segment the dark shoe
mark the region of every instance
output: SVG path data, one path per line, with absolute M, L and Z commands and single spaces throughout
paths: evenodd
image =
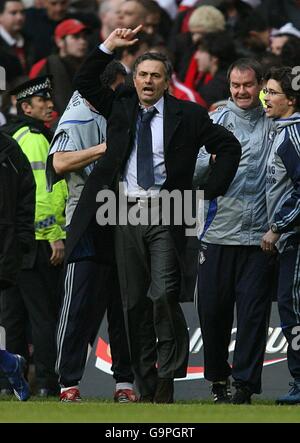
M 158 381 L 156 390 L 153 401 L 155 403 L 174 403 L 174 380 L 172 379 L 165 379 L 160 378 Z
M 232 399 L 232 404 L 251 404 L 251 399 L 252 391 L 246 385 L 239 382 L 235 382 L 232 384 L 236 387 L 236 391 Z
M 231 394 L 230 383 L 229 379 L 226 380 L 212 383 L 212 388 L 211 393 L 212 391 L 213 400 L 215 404 L 227 404 L 231 402 Z
M 29 386 L 27 381 L 25 380 L 24 373 L 26 367 L 26 363 L 25 359 L 21 356 L 16 353 L 14 356 L 16 360 L 16 365 L 15 370 L 11 372 L 6 374 L 11 385 L 14 393 L 18 400 L 22 401 L 26 401 L 30 396 Z
M 9 388 L 2 388 L 0 391 L 0 395 L 1 397 L 12 396 L 13 394 L 13 390 Z
M 44 388 L 39 388 L 36 394 L 36 395 L 41 398 L 47 398 L 49 394 L 49 393 L 48 389 Z
M 276 400 L 276 404 L 281 405 L 289 405 L 300 404 L 300 382 L 299 382 L 293 381 L 295 382 L 290 382 L 289 384 L 291 387 L 290 391 L 285 395 L 280 397 Z
M 60 392 L 60 391 L 59 387 L 51 388 L 53 387 L 39 387 L 36 392 L 36 396 L 41 397 L 39 398 L 56 397 Z
M 135 393 L 132 389 L 120 389 L 116 391 L 114 395 L 114 401 L 118 403 L 125 403 L 136 402 L 138 401 L 137 397 Z

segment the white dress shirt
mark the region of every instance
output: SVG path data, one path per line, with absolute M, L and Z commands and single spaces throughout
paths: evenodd
M 164 140 L 163 136 L 164 130 L 163 120 L 164 104 L 164 97 L 161 97 L 159 101 L 153 105 L 158 111 L 152 119 L 150 124 L 152 136 L 153 162 L 155 184 L 146 191 L 137 184 L 137 130 L 135 135 L 134 146 L 129 159 L 126 165 L 123 175 L 124 191 L 126 196 L 135 198 L 140 197 L 146 198 L 158 195 L 162 185 L 166 179 L 166 170 L 164 160 Z M 103 43 L 98 48 L 107 54 L 113 54 Z
M 20 33 L 17 37 L 17 38 L 12 37 L 5 29 L 1 24 L 0 26 L 0 35 L 5 42 L 10 46 L 17 46 L 15 47 L 22 48 L 24 45 L 24 39 L 22 35 Z
M 159 193 L 162 185 L 166 179 L 166 172 L 164 160 L 163 118 L 164 104 L 164 97 L 161 97 L 159 101 L 153 105 L 159 111 L 155 114 L 150 123 L 152 138 L 153 162 L 155 184 L 146 191 L 137 184 L 137 132 L 136 132 L 133 149 L 126 165 L 123 176 L 123 180 L 125 187 L 125 192 L 128 197 L 153 197 Z

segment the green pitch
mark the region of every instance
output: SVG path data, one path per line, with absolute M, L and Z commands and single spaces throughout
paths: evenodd
M 117 404 L 96 400 L 85 400 L 78 404 L 60 403 L 55 399 L 48 401 L 38 401 L 34 398 L 24 404 L 13 399 L 0 401 L 0 423 L 9 423 L 240 423 L 244 422 L 251 423 L 285 423 L 300 422 L 300 411 L 299 406 L 276 406 L 269 402 L 255 402 L 251 405 L 247 406 L 221 405 L 214 405 L 210 402 L 201 402 L 177 403 L 170 405 L 126 404 Z

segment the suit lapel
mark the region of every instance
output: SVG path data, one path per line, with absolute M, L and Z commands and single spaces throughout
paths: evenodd
M 171 96 L 167 94 L 165 97 L 164 108 L 164 150 L 165 154 L 171 148 L 170 143 L 173 136 L 182 119 L 182 111 L 179 102 Z

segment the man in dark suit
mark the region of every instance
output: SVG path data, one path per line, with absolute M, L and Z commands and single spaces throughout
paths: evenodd
M 93 231 L 95 248 L 92 254 L 100 259 L 107 259 L 108 251 L 112 251 L 111 226 L 95 227 L 95 214 L 97 210 L 96 193 L 102 190 L 115 190 L 120 180 L 125 183 L 126 195 L 130 202 L 127 207 L 128 215 L 133 208 L 141 217 L 151 203 L 159 202 L 160 190 L 171 192 L 176 189 L 182 196 L 184 190 L 191 190 L 193 174 L 199 148 L 204 144 L 210 153 L 216 154 L 216 160 L 205 190 L 205 197 L 209 199 L 225 193 L 237 169 L 241 153 L 240 145 L 233 135 L 223 128 L 213 124 L 205 110 L 196 104 L 178 100 L 167 94 L 171 71 L 171 65 L 167 58 L 161 54 L 146 53 L 137 60 L 133 72 L 134 88 L 118 88 L 114 93 L 99 82 L 99 75 L 113 58 L 113 51 L 117 48 L 134 44 L 141 25 L 135 29 L 115 29 L 102 45 L 93 52 L 82 66 L 75 80 L 76 89 L 108 120 L 107 133 L 107 151 L 90 175 L 72 220 L 67 254 L 70 259 L 75 245 L 87 230 Z M 185 244 L 184 226 L 175 225 L 173 217 L 179 214 L 170 214 L 169 226 L 163 225 L 160 203 L 154 223 L 134 225 L 117 223 L 115 234 L 116 253 L 126 328 L 129 341 L 132 363 L 142 402 L 173 403 L 173 379 L 185 377 L 188 360 L 189 339 L 185 319 L 179 304 L 182 266 L 181 258 L 184 254 Z M 151 161 L 149 164 L 149 144 Z
M 4 134 L 0 133 L 0 193 L 1 197 L 0 208 L 0 236 L 1 240 L 0 249 L 0 298 L 2 290 L 12 287 L 16 284 L 21 265 L 23 255 L 29 250 L 34 242 L 35 187 L 34 179 L 31 167 L 29 161 L 16 142 L 12 139 Z M 26 401 L 30 395 L 29 387 L 28 383 L 24 377 L 24 372 L 26 365 L 25 358 L 17 354 L 12 354 L 1 347 L 2 343 L 0 343 L 0 369 L 8 379 L 8 381 L 16 396 L 21 401 Z M 2 311 L 0 308 L 0 336 L 4 329 L 2 325 Z M 9 391 L 5 389 L 6 393 Z
M 31 44 L 24 38 L 23 31 L 25 20 L 25 11 L 24 6 L 21 0 L 0 0 L 0 43 L 1 65 L 10 70 L 15 69 L 10 73 L 9 80 L 10 82 L 18 76 L 27 74 L 31 63 L 31 53 L 33 49 Z

